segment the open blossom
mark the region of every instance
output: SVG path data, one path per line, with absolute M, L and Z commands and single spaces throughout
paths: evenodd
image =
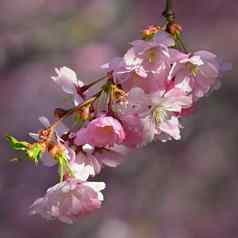
M 76 73 L 66 66 L 54 69 L 56 74 L 52 78 L 64 92 L 72 97 L 75 106 L 67 109 L 56 108 L 54 112 L 55 120 L 51 125 L 47 118 L 43 117 L 38 118 L 45 128 L 37 133 L 29 133 L 36 142 L 32 143 L 18 140 L 11 136 L 6 136 L 12 148 L 18 151 L 22 151 L 28 158 L 36 163 L 40 161 L 47 166 L 53 166 L 57 164 L 60 182 L 47 190 L 45 195 L 37 199 L 30 208 L 30 214 L 38 214 L 49 220 L 57 220 L 70 224 L 76 221 L 82 216 L 92 212 L 101 207 L 103 199 L 102 191 L 105 187 L 105 182 L 89 182 L 88 179 L 100 173 L 103 167 L 117 167 L 125 158 L 124 151 L 141 147 L 155 140 L 165 141 L 173 139 L 177 140 L 181 139 L 181 118 L 192 113 L 199 99 L 218 87 L 219 83 L 218 76 L 228 65 L 221 64 L 213 53 L 206 51 L 199 51 L 188 54 L 180 36 L 181 28 L 175 21 L 167 0 L 167 6 L 163 14 L 166 19 L 166 23 L 163 27 L 155 26 L 150 26 L 144 30 L 142 40 L 133 41 L 123 57 L 117 57 L 107 64 L 101 66 L 108 72 L 104 76 L 86 85 L 78 79 Z M 67 120 L 74 123 L 67 128 L 62 122 L 70 116 L 72 120 Z
M 76 167 L 80 168 L 83 166 L 82 170 L 84 171 L 83 174 L 89 173 L 88 174 L 88 175 L 93 176 L 100 173 L 103 166 L 113 167 L 117 167 L 122 161 L 124 158 L 122 154 L 117 151 L 110 149 L 100 148 L 96 148 L 91 145 L 87 144 L 85 144 L 84 146 L 83 144 L 81 151 L 78 152 L 75 158 L 75 160 L 70 163 L 70 167 L 72 163 L 73 168 Z M 82 172 L 80 170 L 79 172 L 79 176 L 82 176 Z M 77 178 L 77 170 L 75 174 Z
M 164 93 L 158 92 L 149 95 L 145 94 L 143 90 L 139 88 L 135 88 L 130 91 L 128 97 L 128 103 L 125 108 L 123 113 L 128 116 L 130 114 L 141 118 L 143 124 L 142 131 L 139 129 L 140 133 L 143 133 L 145 130 L 150 136 L 150 138 L 153 138 L 153 134 L 155 136 L 163 135 L 164 133 L 168 135 L 168 138 L 180 139 L 180 130 L 181 126 L 176 115 L 183 110 L 182 109 L 191 107 L 192 103 L 192 97 L 185 94 L 183 90 L 176 87 Z
M 83 215 L 88 214 L 92 212 L 96 209 L 101 207 L 101 204 L 103 200 L 103 195 L 101 192 L 105 187 L 105 182 L 81 182 L 76 179 L 69 179 L 60 183 L 48 189 L 44 197 L 39 198 L 34 202 L 30 208 L 30 211 L 32 215 L 39 214 L 43 217 L 49 220 L 56 219 L 66 223 L 72 223 L 76 221 Z
M 113 72 L 113 76 L 116 83 L 121 84 L 124 90 L 128 91 L 134 87 L 141 87 L 147 93 L 153 92 L 159 89 L 164 88 L 165 81 L 167 77 L 170 67 L 171 59 L 169 52 L 169 47 L 174 45 L 174 41 L 169 34 L 164 32 L 160 32 L 155 36 L 153 40 L 149 41 L 139 40 L 132 42 L 132 48 L 129 49 L 123 58 L 117 58 L 112 61 L 108 66 L 108 70 Z
M 185 57 L 174 63 L 170 72 L 169 79 L 170 80 L 174 78 L 177 84 L 185 79 L 189 81 L 189 84 L 192 89 L 193 98 L 195 100 L 206 95 L 209 91 L 211 89 L 215 88 L 219 82 L 218 83 L 219 69 L 219 64 L 216 55 L 210 52 L 206 51 L 198 51 L 191 54 L 185 55 Z
M 122 123 L 125 133 L 125 138 L 123 142 L 123 146 L 125 146 L 129 148 L 130 149 L 137 148 L 143 146 L 144 146 L 153 140 L 154 136 L 155 135 L 151 133 L 150 127 L 151 127 L 150 123 L 144 119 L 133 113 L 132 111 L 128 110 L 128 104 L 124 104 L 126 105 L 118 105 L 114 107 L 113 108 L 115 115 L 119 118 L 121 123 Z
M 92 176 L 94 173 L 93 167 L 90 165 L 85 165 L 85 163 L 76 163 L 76 161 L 71 158 L 69 163 L 69 167 L 71 171 L 73 174 L 74 178 L 78 179 L 80 181 L 87 181 L 87 180 L 91 174 Z M 65 178 L 67 175 L 66 173 Z
M 77 105 L 81 103 L 82 101 L 82 99 L 80 95 L 80 88 L 84 86 L 84 84 L 82 81 L 78 80 L 76 73 L 71 69 L 65 66 L 58 69 L 56 68 L 55 70 L 57 75 L 52 77 L 52 78 L 62 89 L 65 93 L 72 95 L 74 100 L 74 104 Z
M 76 145 L 90 144 L 91 145 L 97 147 L 113 146 L 115 144 L 121 144 L 125 138 L 125 133 L 123 128 L 120 122 L 116 119 L 110 116 L 101 116 L 89 122 L 86 128 L 82 128 L 76 133 L 76 137 L 74 141 Z

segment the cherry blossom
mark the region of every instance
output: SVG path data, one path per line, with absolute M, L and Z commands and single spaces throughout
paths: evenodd
M 175 113 L 181 112 L 183 108 L 188 108 L 192 106 L 192 97 L 185 94 L 183 90 L 175 87 L 167 92 L 163 93 L 159 92 L 147 95 L 142 89 L 138 88 L 134 88 L 129 92 L 128 99 L 128 103 L 125 107 L 124 111 L 120 111 L 123 118 L 123 113 L 127 118 L 130 114 L 142 119 L 140 126 L 141 127 L 136 130 L 143 134 L 144 131 L 147 131 L 151 138 L 156 135 L 163 133 L 167 134 L 171 137 L 177 140 L 180 139 L 180 130 L 181 126 L 178 120 L 179 119 L 175 117 Z
M 159 32 L 151 41 L 138 40 L 131 43 L 132 47 L 126 53 L 122 59 L 118 58 L 114 59 L 111 63 L 107 64 L 108 69 L 113 72 L 115 82 L 121 84 L 123 88 L 127 91 L 134 87 L 139 87 L 143 88 L 146 93 L 153 92 L 159 89 L 164 88 L 166 79 L 166 75 L 168 74 L 170 67 L 171 59 L 168 46 L 169 47 L 174 45 L 174 41 L 171 36 L 167 33 L 163 32 Z
M 81 89 L 84 85 L 84 83 L 82 81 L 78 80 L 76 73 L 71 69 L 65 66 L 58 69 L 57 67 L 55 70 L 55 71 L 57 75 L 52 77 L 51 77 L 62 89 L 65 93 L 72 95 L 74 100 L 74 104 L 77 105 L 81 103 L 82 102 L 82 98 L 80 94 L 80 87 Z
M 68 179 L 48 189 L 44 197 L 39 198 L 34 202 L 30 208 L 30 212 L 32 215 L 39 214 L 43 217 L 49 220 L 57 219 L 65 223 L 69 223 L 70 224 L 76 221 L 83 215 L 88 214 L 92 212 L 96 209 L 101 207 L 101 204 L 104 199 L 101 192 L 105 187 L 105 183 L 101 182 L 82 182 L 76 179 Z
M 210 52 L 206 51 L 197 51 L 192 54 L 188 54 L 185 58 L 181 59 L 173 64 L 169 77 L 170 80 L 173 79 L 178 83 L 184 80 L 188 80 L 189 84 L 192 89 L 193 98 L 196 100 L 208 94 L 209 90 L 216 87 L 219 82 L 218 80 L 219 72 L 219 64 L 216 55 Z
M 83 165 L 89 168 L 89 175 L 94 176 L 100 173 L 103 166 L 113 167 L 117 167 L 122 161 L 124 159 L 123 154 L 119 152 L 114 150 L 113 148 L 109 149 L 105 148 L 98 148 L 88 144 L 86 144 L 82 146 L 81 151 L 78 152 L 74 161 L 73 160 L 73 164 L 82 166 Z
M 101 116 L 91 121 L 90 121 L 86 128 L 82 128 L 76 133 L 75 144 L 78 145 L 88 144 L 99 147 L 112 146 L 115 144 L 121 144 L 125 138 L 125 133 L 123 128 L 120 122 L 116 119 L 110 116 Z
M 105 183 L 87 181 L 92 177 L 100 174 L 104 167 L 118 167 L 125 158 L 129 151 L 142 147 L 153 141 L 181 140 L 182 118 L 193 113 L 200 98 L 206 96 L 220 85 L 220 77 L 222 72 L 228 64 L 221 63 L 215 54 L 204 50 L 189 53 L 182 41 L 181 26 L 176 23 L 173 14 L 166 9 L 163 14 L 166 19 L 166 24 L 162 27 L 155 25 L 150 26 L 143 31 L 142 39 L 133 41 L 124 55 L 120 57 L 116 57 L 102 67 L 106 72 L 104 76 L 86 85 L 78 79 L 76 73 L 71 69 L 65 66 L 55 69 L 56 73 L 52 78 L 61 88 L 63 92 L 72 96 L 75 105 L 68 109 L 56 108 L 54 112 L 55 119 L 51 124 L 46 117 L 38 118 L 45 128 L 36 133 L 29 133 L 35 142 L 20 141 L 11 136 L 7 137 L 12 148 L 25 153 L 27 159 L 32 160 L 36 163 L 40 161 L 47 166 L 58 166 L 59 178 L 59 183 L 48 189 L 45 195 L 34 202 L 30 209 L 32 214 L 38 214 L 49 220 L 57 219 L 68 224 L 75 222 L 82 216 L 92 212 L 101 206 L 103 199 L 102 191 L 105 187 Z

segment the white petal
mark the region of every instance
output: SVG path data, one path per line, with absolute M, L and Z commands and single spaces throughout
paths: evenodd
M 189 61 L 191 63 L 194 65 L 200 66 L 204 64 L 204 63 L 201 58 L 200 56 L 192 56 Z
M 178 120 L 178 118 L 173 116 L 172 118 L 171 116 L 171 119 L 161 123 L 159 127 L 159 129 L 165 133 L 166 133 L 172 137 L 176 140 L 177 140 L 181 139 L 180 130 L 181 126 Z
M 93 168 L 91 166 L 87 165 L 86 167 L 84 163 L 80 164 L 76 163 L 72 163 L 71 162 L 70 167 L 75 177 L 81 181 L 86 181 L 89 177 L 93 170 L 93 172 L 94 172 Z
M 193 90 L 192 89 L 190 85 L 190 78 L 185 76 L 184 80 L 175 86 L 175 87 L 180 89 L 184 91 L 185 93 L 189 93 Z
M 32 132 L 28 133 L 28 135 L 32 138 L 37 141 L 39 140 L 39 134 L 35 133 L 30 133 Z
M 59 69 L 56 69 L 57 76 L 53 76 L 52 79 L 61 87 L 63 91 L 69 94 L 76 94 L 76 90 L 75 87 L 77 86 L 81 87 L 85 84 L 83 82 L 77 79 L 77 75 L 76 74 L 73 70 L 69 68 L 64 66 Z
M 50 123 L 48 119 L 46 117 L 42 116 L 38 118 L 39 120 L 45 128 L 46 128 L 50 127 Z
M 95 147 L 89 144 L 86 144 L 82 146 L 82 150 L 86 153 L 88 154 L 92 154 L 93 153 L 95 148 L 93 148 Z
M 84 184 L 92 188 L 93 189 L 98 192 L 105 189 L 106 185 L 104 182 L 87 182 Z
M 125 60 L 126 65 L 130 66 L 134 66 L 139 64 L 142 63 L 143 60 L 136 55 L 134 48 L 132 48 L 128 50 L 124 57 L 124 62 Z
M 196 55 L 193 56 L 189 58 L 186 58 L 179 61 L 181 63 L 190 63 L 194 65 L 200 66 L 204 64 L 204 63 L 201 58 L 200 56 Z

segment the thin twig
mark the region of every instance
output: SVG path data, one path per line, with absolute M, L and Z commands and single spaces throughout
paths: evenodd
M 172 0 L 166 0 L 166 4 L 165 9 L 162 14 L 162 17 L 163 15 L 166 19 L 168 23 L 171 23 L 175 21 L 175 14 L 173 10 L 173 7 Z

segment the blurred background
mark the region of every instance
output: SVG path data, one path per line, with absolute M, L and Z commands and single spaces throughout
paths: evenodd
M 183 26 L 186 45 L 191 50 L 208 49 L 214 52 L 224 60 L 233 63 L 233 70 L 225 74 L 221 89 L 215 92 L 207 99 L 202 100 L 193 116 L 184 120 L 183 140 L 178 142 L 154 143 L 129 155 L 127 160 L 118 169 L 105 169 L 98 180 L 105 180 L 107 184 L 104 206 L 92 215 L 82 218 L 77 224 L 67 225 L 57 222 L 48 222 L 37 216 L 28 216 L 28 206 L 38 197 L 43 195 L 47 187 L 56 183 L 55 169 L 40 166 L 36 169 L 30 162 L 17 163 L 9 162 L 15 153 L 10 150 L 3 137 L 8 133 L 22 139 L 27 139 L 27 133 L 42 128 L 37 117 L 43 115 L 51 118 L 54 107 L 61 106 L 65 99 L 59 88 L 49 79 L 54 73 L 54 67 L 65 65 L 74 69 L 79 73 L 80 79 L 86 82 L 101 76 L 103 72 L 99 67 L 115 56 L 125 53 L 129 42 L 140 37 L 140 32 L 146 25 L 164 22 L 160 16 L 164 6 L 164 0 L 38 0 L 0 0 L 0 155 L 0 238 L 81 238 L 191 238 L 238 238 L 238 91 L 237 70 L 238 56 L 237 46 L 238 40 L 238 2 L 234 0 L 201 0 L 197 1 L 185 0 L 174 1 L 178 21 Z

